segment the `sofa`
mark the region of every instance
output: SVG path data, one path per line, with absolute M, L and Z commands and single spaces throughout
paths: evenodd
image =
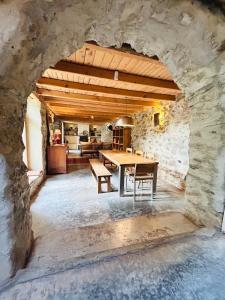
M 92 157 L 98 157 L 99 155 L 99 150 L 111 150 L 112 148 L 112 143 L 104 142 L 95 143 L 87 142 L 80 142 L 80 144 L 81 156 L 88 155 L 90 155 Z

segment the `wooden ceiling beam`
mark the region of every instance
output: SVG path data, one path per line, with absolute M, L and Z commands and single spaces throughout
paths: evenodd
M 50 109 L 55 113 L 57 114 L 58 113 L 73 114 L 81 114 L 89 116 L 93 115 L 100 116 L 113 116 L 111 117 L 118 116 L 130 115 L 134 112 L 121 112 L 99 111 L 95 111 L 81 108 L 79 109 L 63 107 L 57 107 L 49 105 Z
M 120 112 L 116 111 L 116 112 L 108 110 L 100 111 L 95 111 L 91 109 L 92 110 L 85 109 L 84 110 L 82 106 L 80 109 L 76 108 L 71 108 L 61 107 L 52 106 L 50 105 L 51 110 L 56 113 L 56 112 L 69 113 L 79 113 L 87 115 L 92 115 L 105 116 L 103 115 L 120 116 L 131 115 L 136 112 L 135 111 L 127 112 Z
M 55 98 L 61 98 L 63 103 L 63 99 L 67 99 L 73 101 L 82 101 L 87 102 L 87 101 L 101 104 L 102 103 L 109 103 L 121 105 L 130 105 L 143 106 L 150 107 L 158 105 L 157 101 L 152 101 L 146 100 L 142 101 L 142 100 L 123 99 L 117 98 L 103 97 L 91 95 L 87 95 L 75 93 L 70 93 L 58 91 L 51 90 L 39 88 L 37 90 L 37 94 L 46 97 L 54 99 Z
M 165 89 L 169 90 L 173 90 L 179 91 L 178 87 L 173 81 L 160 79 L 137 75 L 106 69 L 85 65 L 70 62 L 66 61 L 59 61 L 54 68 L 49 68 L 58 71 L 66 72 L 78 75 L 82 75 L 89 78 L 105 79 L 113 81 L 117 81 L 121 83 L 126 83 L 142 85 L 149 87 Z
M 145 108 L 149 108 L 147 106 L 135 105 L 123 105 L 115 103 L 99 102 L 84 100 L 65 99 L 58 98 L 54 97 L 42 97 L 43 101 L 42 99 L 43 102 L 51 104 L 51 103 L 66 104 L 70 104 L 71 106 L 76 105 L 84 106 L 89 107 L 95 107 L 102 108 L 102 107 L 114 109 L 127 109 L 140 110 Z
M 116 118 L 104 118 L 104 119 L 96 117 L 97 116 L 92 117 L 88 116 L 78 116 L 74 115 L 76 116 L 66 115 L 57 115 L 57 117 L 69 120 L 75 119 L 78 120 L 78 119 L 88 123 L 92 121 L 95 122 L 109 122 L 115 119 Z
M 123 96 L 129 98 L 131 97 L 138 98 L 141 100 L 145 99 L 160 100 L 168 100 L 172 101 L 176 100 L 174 95 L 170 95 L 154 93 L 145 92 L 141 91 L 137 91 L 122 89 L 120 89 L 109 87 L 87 84 L 80 83 L 68 81 L 42 77 L 42 78 L 37 81 L 37 86 L 40 87 L 46 87 L 50 88 L 52 87 L 56 88 L 57 87 L 67 89 L 71 89 L 77 91 L 82 91 L 86 93 L 92 93 L 108 95 L 113 96 L 117 95 L 118 96 Z
M 67 113 L 83 113 L 89 115 L 98 114 L 96 115 L 103 116 L 103 118 L 105 114 L 110 115 L 122 115 L 131 114 L 135 111 L 115 111 L 111 109 L 97 109 L 85 107 L 75 106 L 77 107 L 72 107 L 69 105 L 57 105 L 47 104 L 48 107 L 54 112 L 59 111 Z
M 62 117 L 65 118 L 65 117 L 73 119 L 71 118 L 77 118 L 86 119 L 87 121 L 90 120 L 102 121 L 103 122 L 110 121 L 114 120 L 118 118 L 117 116 L 106 116 L 103 118 L 98 117 L 100 116 L 93 115 L 89 116 L 91 115 L 75 115 L 77 114 L 72 115 L 60 113 L 56 113 L 58 114 L 54 114 L 58 117 Z
M 91 109 L 99 111 L 109 110 L 112 111 L 120 111 L 124 112 L 128 111 L 129 112 L 141 110 L 144 107 L 140 106 L 125 106 L 111 105 L 113 104 L 106 105 L 108 104 L 105 105 L 97 103 L 97 106 L 95 103 L 91 102 L 92 103 L 79 102 L 67 101 L 69 100 L 62 101 L 62 100 L 57 98 L 53 98 L 43 97 L 43 101 L 46 103 L 47 103 L 52 106 L 71 107 L 71 108 L 75 107 L 79 108 L 80 107 L 91 110 Z
M 92 124 L 103 124 L 108 122 L 112 122 L 113 119 L 108 118 L 102 119 L 100 119 L 96 117 L 95 116 L 93 120 L 90 116 L 88 117 L 78 117 L 74 116 L 76 117 L 66 116 L 56 116 L 63 121 L 80 122 Z
M 71 114 L 63 112 L 57 112 L 56 115 L 59 116 L 64 116 L 62 117 L 66 116 L 69 117 L 73 118 L 72 117 L 81 118 L 92 119 L 101 120 L 105 121 L 103 120 L 111 120 L 116 118 L 117 116 L 108 115 L 100 116 L 102 115 L 89 114 L 77 113 Z

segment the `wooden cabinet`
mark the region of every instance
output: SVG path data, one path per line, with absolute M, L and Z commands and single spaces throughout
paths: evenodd
M 131 146 L 131 128 L 117 127 L 116 126 L 113 130 L 113 149 L 122 150 L 127 150 L 125 149 Z
M 48 146 L 47 151 L 47 164 L 48 174 L 66 173 L 67 172 L 66 155 L 66 146 L 64 145 L 55 145 L 51 146 Z

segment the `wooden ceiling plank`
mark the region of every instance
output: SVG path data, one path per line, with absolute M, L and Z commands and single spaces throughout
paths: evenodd
M 115 71 L 107 69 L 100 68 L 87 65 L 78 64 L 66 61 L 59 61 L 52 70 L 55 70 L 61 72 L 66 72 L 89 77 L 105 79 L 113 80 L 114 82 Z M 118 72 L 118 82 L 130 83 L 135 84 L 154 87 L 169 89 L 179 91 L 178 87 L 173 81 L 143 76 L 131 74 L 130 73 Z
M 104 56 L 104 52 L 101 52 L 96 50 L 95 59 L 94 57 L 93 65 L 98 66 L 96 67 L 100 67 Z
M 118 55 L 114 55 L 113 59 L 110 64 L 109 67 L 109 69 L 113 70 L 117 70 L 118 67 L 122 59 L 122 57 Z
M 96 50 L 92 49 L 90 49 L 86 48 L 85 57 L 84 64 L 87 65 L 92 65 L 93 63 Z
M 77 51 L 76 52 L 76 62 L 80 63 L 84 63 L 85 57 L 85 50 L 87 49 L 84 48 L 82 48 Z
M 130 97 L 134 97 L 143 99 L 146 98 L 154 100 L 168 100 L 172 101 L 176 100 L 174 95 L 170 95 L 153 93 L 146 92 L 121 89 L 114 88 L 101 86 L 86 84 L 82 84 L 75 82 L 66 81 L 48 78 L 43 78 L 43 77 L 37 81 L 37 86 L 40 87 L 46 86 L 51 87 L 51 86 L 56 87 L 61 87 L 67 89 L 72 89 L 74 90 L 87 92 L 94 93 L 98 93 L 106 95 L 113 95 Z
M 139 59 L 146 62 L 151 62 L 152 64 L 164 66 L 160 61 L 154 58 L 149 57 L 143 54 L 137 53 L 132 53 L 127 51 L 123 51 L 123 49 L 114 48 L 110 48 L 99 46 L 90 42 L 84 44 L 86 45 L 84 46 L 92 49 L 96 49 L 96 50 L 105 52 L 110 53 L 114 55 L 117 54 L 122 56 L 125 57 L 133 59 Z

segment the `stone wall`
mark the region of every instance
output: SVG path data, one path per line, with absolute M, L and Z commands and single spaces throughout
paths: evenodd
M 26 99 L 25 95 L 20 95 L 2 90 L 0 92 L 0 126 L 1 126 L 0 141 L 0 227 L 0 283 L 4 283 L 19 268 L 23 267 L 31 249 L 32 236 L 31 225 L 30 202 L 28 179 L 26 173 L 27 169 L 22 159 L 23 150 L 22 135 L 24 120 L 26 103 Z
M 187 202 L 186 211 L 192 219 L 201 224 L 220 226 L 224 209 L 225 179 L 224 155 L 225 149 L 225 85 L 225 56 L 224 51 L 225 19 L 219 8 L 212 11 L 198 1 L 184 0 L 171 0 L 165 1 L 151 0 L 135 1 L 118 0 L 112 1 L 100 0 L 72 1 L 40 1 L 39 6 L 35 0 L 28 1 L 1 1 L 0 18 L 0 54 L 1 58 L 0 73 L 0 184 L 1 188 L 0 193 L 0 243 L 1 247 L 0 258 L 0 282 L 9 278 L 23 265 L 30 248 L 32 234 L 29 207 L 29 189 L 22 159 L 23 146 L 21 138 L 25 111 L 25 100 L 34 88 L 33 84 L 40 76 L 45 69 L 82 47 L 85 41 L 95 40 L 99 45 L 121 47 L 123 43 L 130 44 L 135 51 L 151 56 L 156 55 L 167 66 L 176 82 L 184 93 L 191 105 L 189 162 L 190 166 L 187 178 L 186 194 Z
M 222 218 L 224 213 L 225 187 L 225 98 L 225 67 L 224 71 L 216 76 L 211 78 L 211 82 L 206 87 L 194 92 L 194 95 L 188 99 L 191 107 L 190 138 L 190 165 L 187 178 L 186 198 L 187 200 L 186 210 L 189 217 L 199 224 L 216 225 L 221 229 Z M 198 77 L 203 79 L 204 74 L 200 73 Z
M 134 114 L 133 118 L 135 126 L 132 130 L 132 145 L 135 150 L 142 150 L 149 157 L 158 161 L 159 161 L 159 174 L 160 178 L 168 182 L 181 189 L 185 189 L 185 180 L 189 166 L 189 137 L 190 131 L 189 127 L 190 115 L 190 110 L 188 107 L 188 103 L 182 95 L 176 102 L 161 101 L 161 105 L 152 108 L 144 112 Z M 154 126 L 154 114 L 159 112 L 159 120 L 160 124 L 158 126 Z
M 108 143 L 112 142 L 113 136 L 113 135 L 112 131 L 109 130 L 107 126 L 109 124 L 105 124 L 101 126 L 101 141 L 104 142 L 110 142 Z

